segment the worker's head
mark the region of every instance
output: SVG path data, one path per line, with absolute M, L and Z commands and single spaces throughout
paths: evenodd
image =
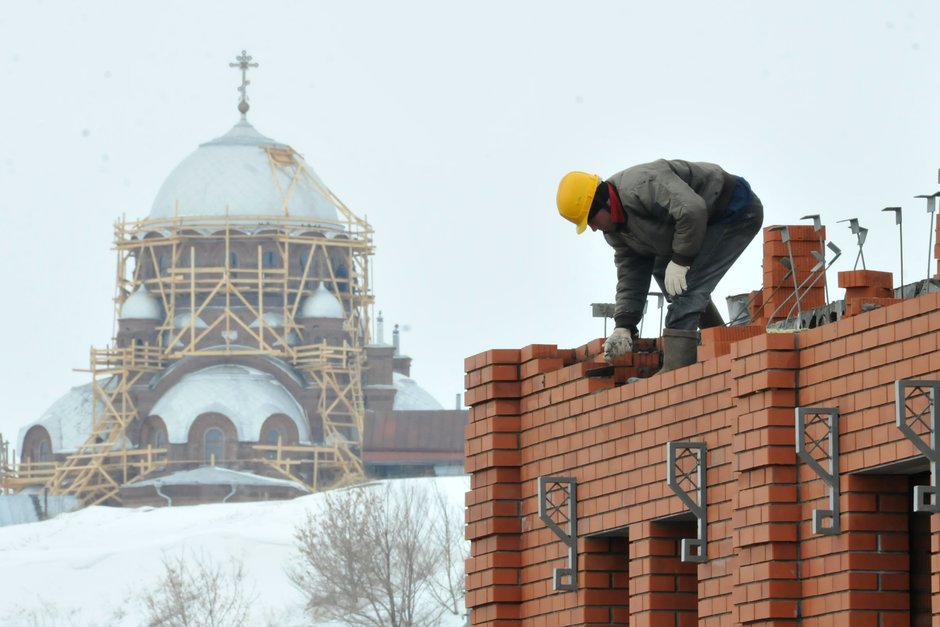
M 559 213 L 562 217 L 576 225 L 577 233 L 582 233 L 587 227 L 594 199 L 600 180 L 598 175 L 573 170 L 564 176 L 559 185 L 556 198 L 556 202 Z

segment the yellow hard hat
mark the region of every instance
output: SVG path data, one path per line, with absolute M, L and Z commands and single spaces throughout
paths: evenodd
M 564 176 L 559 185 L 556 198 L 559 213 L 562 217 L 576 225 L 578 234 L 585 232 L 591 207 L 600 179 L 598 175 L 573 170 Z

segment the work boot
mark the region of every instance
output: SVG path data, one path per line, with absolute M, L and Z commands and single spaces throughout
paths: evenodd
M 708 328 L 722 326 L 725 324 L 719 311 L 713 301 L 709 299 L 707 307 L 701 314 L 699 327 L 703 329 Z
M 696 363 L 697 359 L 697 347 L 699 343 L 699 333 L 695 330 L 671 329 L 666 327 L 663 331 L 663 364 L 660 372 L 666 372 Z

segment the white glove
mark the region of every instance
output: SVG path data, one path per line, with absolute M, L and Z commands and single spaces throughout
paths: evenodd
M 670 296 L 676 296 L 682 294 L 687 288 L 686 275 L 690 267 L 680 265 L 670 260 L 665 272 L 665 289 Z
M 606 361 L 610 362 L 615 358 L 628 354 L 632 349 L 632 337 L 631 333 L 628 329 L 617 327 L 606 341 L 604 345 L 604 356 Z

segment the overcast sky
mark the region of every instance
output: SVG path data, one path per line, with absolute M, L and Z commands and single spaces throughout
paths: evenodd
M 578 235 L 556 214 L 556 182 L 570 169 L 609 175 L 630 165 L 662 157 L 712 161 L 748 179 L 766 207 L 765 224 L 798 224 L 803 214 L 822 213 L 831 239 L 846 252 L 829 274 L 852 269 L 857 256 L 856 238 L 840 220 L 856 217 L 870 230 L 865 249 L 866 267 L 896 272 L 899 266 L 898 230 L 884 206 L 904 207 L 905 282 L 927 277 L 929 221 L 925 202 L 912 196 L 938 191 L 939 2 L 777 2 L 419 1 L 23 2 L 9 3 L 0 14 L 0 209 L 4 372 L 0 380 L 0 432 L 10 439 L 72 386 L 87 383 L 89 348 L 106 346 L 112 338 L 116 256 L 111 248 L 115 220 L 145 218 L 164 178 L 199 144 L 223 134 L 237 122 L 239 73 L 227 65 L 245 48 L 261 66 L 251 73 L 249 121 L 263 134 L 293 147 L 348 206 L 375 227 L 374 294 L 386 320 L 386 342 L 395 323 L 403 325 L 402 351 L 414 358 L 412 376 L 447 408 L 463 390 L 463 359 L 482 350 L 545 343 L 574 348 L 604 334 L 604 322 L 591 317 L 591 302 L 612 302 L 615 279 L 611 251 L 598 233 Z M 715 291 L 723 313 L 725 297 L 761 287 L 761 248 L 757 239 Z M 654 303 L 645 335 L 658 335 L 659 316 Z

